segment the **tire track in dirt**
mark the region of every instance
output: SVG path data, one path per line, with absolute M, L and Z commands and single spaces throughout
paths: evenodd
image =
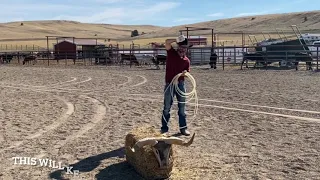
M 143 80 L 143 81 L 132 86 L 130 87 L 137 87 L 142 85 L 148 82 L 148 80 L 145 76 L 137 75 L 138 76 L 142 78 Z
M 203 87 L 201 88 L 215 90 L 231 91 L 235 91 L 244 93 L 257 94 L 259 93 L 260 95 L 267 96 L 277 96 L 290 99 L 294 99 L 293 96 L 289 96 L 281 94 L 278 93 L 280 92 L 278 92 L 274 94 L 270 94 L 264 91 L 254 91 L 246 90 L 248 91 L 244 90 L 235 89 L 217 88 L 207 87 Z M 304 98 L 304 100 L 315 102 L 319 102 L 320 100 L 312 99 L 308 99 Z
M 54 87 L 58 85 L 56 85 L 52 87 L 44 86 L 39 86 L 23 85 L 26 87 L 21 87 L 21 84 L 12 84 L 8 85 L 0 85 L 0 87 L 14 88 L 17 89 L 34 90 L 40 90 L 46 92 L 50 92 L 54 91 L 59 92 L 64 92 L 59 90 L 60 88 L 58 87 Z M 88 79 L 82 81 L 76 82 L 71 81 L 69 84 L 70 81 L 67 81 L 63 82 L 62 86 L 74 85 L 84 83 L 92 80 L 91 76 L 90 78 L 89 76 Z M 69 90 L 71 89 L 67 89 L 65 90 Z M 77 90 L 79 89 L 75 89 L 73 90 Z M 64 90 L 63 89 L 63 88 L 60 89 Z M 57 88 L 58 90 L 56 90 Z
M 81 98 L 90 100 L 93 104 L 94 105 L 93 109 L 96 109 L 96 111 L 93 116 L 93 117 L 89 123 L 88 123 L 75 133 L 73 133 L 66 137 L 65 140 L 61 141 L 57 141 L 59 142 L 55 144 L 50 146 L 50 154 L 56 154 L 58 153 L 60 148 L 67 144 L 69 142 L 75 139 L 80 137 L 93 128 L 104 118 L 107 112 L 107 107 L 104 105 L 99 101 L 97 99 L 82 95 L 80 95 Z M 33 157 L 39 158 L 42 158 L 49 154 L 47 152 L 49 149 L 45 150 L 42 150 L 41 153 L 38 154 Z M 8 166 L 2 171 L 9 171 L 14 169 L 15 167 L 12 165 Z M 108 111 L 110 111 L 110 109 L 108 106 Z
M 295 119 L 312 122 L 320 123 L 320 119 L 312 118 L 297 116 L 283 114 L 277 113 L 273 113 L 261 111 L 244 109 L 236 108 L 221 106 L 206 104 L 201 104 L 199 103 L 198 105 L 203 107 L 207 107 L 224 109 L 236 111 L 240 111 L 245 112 L 262 114 L 276 116 L 284 117 L 288 118 Z M 162 103 L 162 100 L 155 98 L 147 98 L 139 97 L 141 98 L 131 97 L 126 97 L 126 98 L 138 100 L 140 99 L 141 100 L 145 99 L 146 100 L 150 100 L 152 101 L 157 100 Z M 192 103 L 189 103 L 189 104 L 194 106 L 196 104 Z M 145 94 L 143 95 L 146 96 L 150 96 L 150 93 L 149 95 Z M 121 97 L 119 96 L 111 96 L 114 97 Z M 156 97 L 155 95 L 154 97 Z
M 203 104 L 199 104 L 199 106 L 206 107 L 210 107 L 224 109 L 238 111 L 253 113 L 255 113 L 269 115 L 284 117 L 293 119 L 297 119 L 307 121 L 313 122 L 320 123 L 320 119 L 304 117 L 288 115 L 276 113 L 272 113 L 261 111 L 248 110 L 244 109 L 234 108 L 221 106 L 211 105 Z M 192 103 L 193 104 L 189 103 L 192 105 L 196 105 Z
M 33 85 L 19 84 L 11 83 L 7 84 L 9 83 L 5 83 L 1 82 L 0 84 L 12 86 L 21 86 L 35 88 L 45 88 L 49 86 L 54 86 L 61 85 L 73 82 L 77 80 L 77 78 L 72 77 L 71 76 L 72 80 L 65 81 L 52 84 L 47 85 L 43 85 L 39 86 Z
M 51 125 L 36 133 L 28 136 L 22 141 L 20 141 L 9 147 L 4 149 L 0 150 L 0 153 L 11 149 L 16 148 L 23 144 L 27 141 L 40 137 L 44 134 L 54 130 L 67 120 L 74 112 L 74 107 L 73 103 L 70 102 L 61 97 L 56 95 L 51 95 L 63 102 L 64 102 L 67 107 L 67 111 L 63 112 L 61 117 Z M 1 172 L 4 171 L 4 172 L 9 171 L 14 169 L 14 167 L 11 163 L 10 165 L 5 167 Z M 42 153 L 33 157 L 40 158 L 41 158 L 45 156 L 46 154 L 44 153 Z M 45 93 L 38 90 L 33 89 L 29 89 L 29 90 L 38 92 L 43 93 Z M 45 94 L 49 94 L 49 95 L 51 94 L 47 93 Z
M 46 88 L 37 88 L 37 90 L 40 90 L 44 92 L 49 92 L 72 93 L 76 92 L 78 93 L 85 94 L 89 95 L 95 93 L 104 93 L 107 91 L 105 90 L 101 90 L 97 91 L 78 89 L 65 88 L 55 87 L 50 87 Z M 147 82 L 147 78 L 146 78 L 143 76 L 137 75 L 143 78 L 143 81 L 135 84 L 131 86 L 126 87 L 124 86 L 132 82 L 132 78 L 128 76 L 120 75 L 118 76 L 122 76 L 127 77 L 128 80 L 124 83 L 119 84 L 116 86 L 121 87 L 114 90 L 109 90 L 109 92 L 117 92 L 120 90 L 128 90 L 128 88 L 141 86 Z M 0 87 L 14 88 L 17 89 L 24 89 L 28 90 L 31 89 L 35 89 L 32 87 L 20 87 L 9 85 L 0 85 Z M 73 84 L 77 84 L 85 82 L 87 82 L 90 80 L 86 79 L 88 80 L 73 83 Z
M 54 147 L 60 147 L 67 143 L 67 142 L 72 140 L 75 138 L 79 137 L 94 127 L 96 123 L 98 123 L 103 117 L 106 113 L 105 109 L 98 105 L 97 108 L 98 110 L 96 116 L 94 117 L 95 121 L 88 126 L 86 126 L 79 131 L 78 133 L 74 134 L 71 135 L 57 145 Z M 58 127 L 61 123 L 54 123 L 54 124 L 44 130 L 37 133 L 31 136 L 28 136 L 27 139 L 31 139 L 36 138 L 40 136 L 44 133 L 54 129 Z M 45 91 L 42 89 L 26 88 L 7 86 L 6 87 L 12 88 L 16 88 L 29 90 L 38 92 Z M 74 111 L 74 106 L 73 104 L 71 109 L 71 104 L 68 104 L 67 105 L 69 108 L 69 110 L 65 113 L 70 115 L 71 111 Z M 136 87 L 143 84 L 147 82 L 146 78 L 143 78 L 145 79 L 141 82 L 136 84 L 135 87 Z M 91 101 L 96 104 L 99 102 L 95 99 L 91 98 Z M 35 157 L 41 157 L 45 156 L 45 153 L 43 153 Z M 20 145 L 24 143 L 22 142 L 18 142 L 15 147 Z M 133 81 L 130 81 L 130 77 L 127 82 L 122 84 L 127 84 Z M 119 123 L 112 123 L 116 125 Z M 91 97 L 85 96 L 88 98 L 90 98 Z M 66 116 L 62 117 L 64 119 L 65 117 Z M 113 115 L 113 117 L 115 116 L 117 115 Z M 13 147 L 14 146 L 10 147 L 13 148 Z
M 95 91 L 89 90 L 79 89 L 63 88 L 59 87 L 57 88 L 53 88 L 48 90 L 48 88 L 46 91 L 58 92 L 73 93 L 74 91 L 77 92 L 84 94 L 101 93 L 103 93 L 107 90 L 101 90 Z M 117 74 L 116 76 L 121 76 L 126 78 L 128 80 L 125 82 L 117 85 L 117 90 L 111 90 L 111 89 L 107 91 L 114 91 L 123 90 L 127 88 L 126 86 L 125 88 L 125 86 L 133 81 L 131 77 L 125 75 L 121 75 Z
M 122 107 L 118 107 L 118 100 L 114 99 L 115 98 L 110 99 L 110 96 L 102 96 L 96 95 L 98 99 L 105 99 L 104 105 L 108 107 L 110 114 L 107 118 L 109 119 L 108 123 L 103 123 L 105 124 L 96 128 L 95 127 L 95 132 L 89 133 L 93 135 L 99 133 L 99 131 L 104 132 L 105 137 L 108 137 L 108 142 L 107 147 L 108 145 L 108 148 L 110 143 L 114 144 L 125 140 L 121 137 L 119 141 L 119 137 L 120 135 L 115 130 L 120 130 L 125 122 L 121 123 L 119 123 L 119 117 L 121 116 L 120 114 Z M 140 76 L 143 80 L 137 83 L 132 86 L 126 87 L 126 89 L 133 87 L 138 87 L 147 82 L 146 78 L 142 76 Z M 129 80 L 125 83 L 127 84 L 133 81 Z M 111 111 L 111 107 L 114 107 L 112 108 L 112 113 Z M 116 139 L 118 140 L 113 140 Z
M 59 96 L 54 95 L 54 97 L 55 97 L 66 104 L 67 108 L 67 109 L 62 115 L 59 119 L 59 120 L 54 122 L 54 123 L 49 126 L 46 127 L 45 130 L 43 130 L 31 136 L 28 136 L 26 139 L 30 140 L 38 137 L 45 133 L 46 133 L 55 129 L 58 127 L 68 119 L 74 112 L 75 111 L 74 104 L 68 101 L 67 101 Z
M 223 101 L 207 99 L 199 99 L 199 101 L 215 102 L 219 103 L 228 104 L 238 105 L 245 106 L 255 107 L 264 108 L 280 110 L 292 111 L 297 112 L 309 113 L 316 114 L 320 114 L 320 112 L 318 111 L 303 110 L 299 109 L 282 108 L 270 106 L 258 105 L 254 105 L 245 103 L 241 103 L 233 102 Z
M 315 114 L 320 114 L 320 111 L 303 110 L 299 109 L 282 108 L 278 107 L 269 106 L 261 105 L 257 105 L 245 103 L 232 102 L 226 101 L 217 100 L 205 99 L 197 99 L 200 101 L 211 102 L 215 102 L 225 104 L 239 105 L 244 106 L 256 107 L 260 108 L 264 108 L 280 110 L 291 111 L 295 112 L 299 112 Z M 127 95 L 140 96 L 150 96 L 159 98 L 164 96 L 163 95 L 157 94 L 151 95 L 153 94 L 129 94 Z
M 119 99 L 111 98 L 108 96 L 102 95 L 95 95 L 96 100 L 97 99 L 104 99 L 104 105 L 108 107 L 110 111 L 108 112 L 111 114 L 107 116 L 108 120 L 108 122 L 100 126 L 96 126 L 95 131 L 88 134 L 90 137 L 94 136 L 100 132 L 102 132 L 102 133 L 104 137 L 102 139 L 98 138 L 101 140 L 108 143 L 103 147 L 109 147 L 111 143 L 112 144 L 119 143 L 125 139 L 121 136 L 124 134 L 120 134 L 117 132 L 121 132 L 122 127 L 127 125 L 122 125 L 130 122 L 123 121 L 119 122 L 119 118 L 121 117 L 120 113 L 121 113 L 122 106 L 118 107 L 119 101 Z M 146 78 L 141 76 L 144 80 L 139 82 L 133 87 L 137 87 L 147 82 Z M 126 87 L 126 88 L 130 88 L 133 86 L 128 86 L 130 87 Z M 116 131 L 119 130 L 121 131 Z
M 0 150 L 0 154 L 1 153 L 10 149 L 16 148 L 23 144 L 25 141 L 34 139 L 57 128 L 58 127 L 68 119 L 74 112 L 74 106 L 71 102 L 67 101 L 63 98 L 59 96 L 53 95 L 51 96 L 53 96 L 61 101 L 67 106 L 67 110 L 64 112 L 62 114 L 58 120 L 54 122 L 54 123 L 47 127 L 34 134 L 27 136 L 24 140 L 20 141 L 19 141 L 8 147 Z M 41 92 L 41 91 L 33 90 L 34 91 L 42 93 Z
M 90 78 L 89 76 L 88 79 L 81 81 L 72 83 L 72 82 L 67 84 L 59 85 L 59 87 L 57 87 L 57 88 L 66 86 L 80 84 L 88 82 L 92 80 L 91 76 Z M 51 88 L 53 87 L 48 87 Z
M 105 90 L 96 91 L 79 89 L 75 89 L 58 87 L 43 87 L 41 88 L 36 88 L 39 90 L 46 92 L 54 92 L 69 93 L 73 93 L 75 92 L 89 95 L 93 93 L 101 92 L 105 92 Z M 117 90 L 113 90 L 115 91 L 124 90 L 129 88 L 125 86 L 133 81 L 132 77 L 131 77 L 124 75 L 118 75 L 116 76 L 121 76 L 127 78 L 127 81 L 123 83 L 116 85 L 118 86 Z M 18 87 L 16 86 L 18 85 L 14 85 L 10 84 L 12 85 L 0 85 L 0 87 L 14 88 L 17 89 L 26 89 L 26 90 L 30 89 L 34 89 L 34 86 Z M 92 80 L 92 78 L 90 76 L 88 79 L 83 81 L 71 83 L 63 85 L 64 86 L 73 85 L 87 82 Z M 147 81 L 147 79 L 143 76 L 139 76 L 144 79 L 143 80 L 143 81 L 133 85 L 135 86 L 133 87 L 141 86 L 141 85 L 146 83 Z
M 115 108 L 111 116 L 107 116 L 112 119 L 110 120 L 109 125 L 107 128 L 109 131 L 108 137 L 109 135 L 111 139 L 114 134 L 113 133 L 115 129 L 119 129 L 121 125 L 122 124 L 118 122 L 119 114 L 120 116 L 120 111 L 119 107 L 115 104 Z M 123 88 L 125 89 L 129 89 L 132 87 L 136 87 L 140 86 L 144 84 L 148 81 L 146 77 L 139 75 L 135 75 L 141 77 L 143 80 L 131 86 L 125 87 Z M 108 100 L 105 103 L 106 106 L 108 106 L 110 111 L 111 111 L 110 105 L 111 106 L 115 103 L 114 101 L 111 105 L 109 100 L 110 96 L 104 97 L 103 96 L 101 97 Z M 128 84 L 132 82 L 132 78 L 131 78 L 127 76 L 124 77 L 127 77 L 128 81 L 124 83 L 120 84 L 120 86 L 122 86 Z M 123 90 L 122 87 L 121 89 Z M 124 76 L 123 74 L 122 76 Z M 118 84 L 117 86 L 119 86 Z M 117 101 L 116 99 L 115 101 Z M 100 96 L 99 97 L 100 99 Z
M 58 154 L 59 152 L 59 148 L 62 147 L 68 143 L 66 142 L 71 142 L 74 138 L 80 137 L 91 129 L 95 128 L 96 126 L 95 131 L 90 132 L 86 135 L 92 137 L 96 134 L 106 131 L 107 133 L 105 137 L 106 137 L 107 137 L 107 141 L 105 139 L 102 139 L 106 142 L 108 142 L 108 148 L 110 143 L 113 144 L 120 142 L 119 140 L 113 141 L 112 140 L 113 138 L 120 139 L 116 137 L 113 136 L 118 136 L 117 134 L 113 134 L 113 132 L 118 132 L 114 130 L 116 130 L 121 127 L 121 123 L 117 120 L 117 116 L 119 116 L 120 112 L 118 108 L 117 108 L 111 112 L 111 107 L 109 107 L 113 105 L 117 106 L 116 102 L 112 101 L 110 102 L 107 97 L 106 99 L 108 99 L 104 101 L 104 107 L 107 107 L 110 114 L 110 116 L 105 117 L 107 113 L 101 102 L 96 99 L 99 97 L 91 97 L 84 95 L 82 95 L 79 97 L 89 99 L 92 103 L 96 104 L 94 108 L 95 109 L 97 109 L 97 113 L 95 113 L 94 118 L 93 116 L 94 121 L 92 121 L 90 125 L 87 125 L 80 129 L 77 133 L 73 134 L 68 137 L 63 141 L 60 141 L 57 145 L 53 146 L 55 147 L 54 154 Z M 97 126 L 101 121 L 104 117 L 108 119 L 110 120 L 106 123 L 106 122 L 101 126 Z M 36 157 L 40 158 L 46 156 L 45 152 L 42 153 L 37 155 Z M 139 83 L 134 87 L 136 87 L 143 84 L 147 81 L 145 79 L 144 81 Z M 78 160 L 76 160 L 76 161 L 72 163 L 78 163 Z M 124 141 L 123 137 L 120 141 Z M 87 141 L 84 138 L 83 141 Z M 126 83 L 127 85 L 130 80 Z M 111 137 L 111 142 L 109 140 Z
M 81 95 L 82 98 L 89 99 L 94 105 L 94 109 L 96 109 L 96 111 L 90 123 L 88 123 L 78 131 L 75 133 L 65 138 L 65 140 L 61 141 L 55 145 L 53 146 L 55 150 L 54 151 L 56 154 L 59 150 L 59 148 L 60 148 L 66 144 L 68 142 L 72 141 L 72 140 L 80 137 L 91 129 L 95 127 L 105 116 L 107 112 L 106 107 L 107 109 L 107 107 L 102 104 L 101 102 L 94 98 L 88 97 L 90 96 Z M 110 111 L 110 108 L 108 107 L 108 111 Z
M 52 95 L 55 97 L 66 104 L 67 108 L 66 113 L 65 111 L 61 117 L 60 117 L 58 121 L 55 121 L 52 125 L 48 126 L 43 130 L 40 130 L 40 132 L 38 132 L 27 137 L 26 138 L 25 140 L 21 141 L 20 141 L 9 147 L 1 150 L 0 152 L 1 152 L 14 148 L 18 147 L 24 143 L 26 139 L 27 140 L 31 140 L 38 137 L 47 132 L 52 131 L 58 127 L 70 117 L 74 112 L 74 105 L 70 102 L 69 102 L 65 100 L 66 99 L 56 95 Z M 50 95 L 52 94 L 46 92 L 44 89 L 35 87 L 47 87 L 45 86 L 29 86 L 29 88 L 24 87 L 4 86 L 2 87 L 21 89 L 38 92 L 43 93 Z M 72 82 L 76 80 L 76 78 L 75 78 L 72 80 L 63 82 L 63 83 L 76 84 L 87 82 L 91 80 L 93 78 L 89 77 L 88 79 L 80 82 L 70 83 L 68 82 Z M 35 157 L 42 157 L 46 154 L 43 153 Z M 10 167 L 9 169 L 6 170 L 10 170 Z
M 118 76 L 122 76 L 127 78 L 127 81 L 123 83 L 119 84 L 116 85 L 119 87 L 123 87 L 128 84 L 132 82 L 132 77 L 131 77 L 124 75 L 120 75 Z
M 97 123 L 99 123 L 103 118 L 104 115 L 105 117 L 106 112 L 103 112 L 103 109 L 106 110 L 103 108 L 102 110 L 100 103 L 100 108 L 96 105 L 100 102 L 97 99 L 91 98 L 87 96 L 80 96 L 83 98 L 90 99 L 96 106 L 95 109 L 97 109 L 97 113 L 95 114 L 93 119 L 95 119 L 90 124 L 85 126 L 82 128 L 76 133 L 74 133 L 66 138 L 64 141 L 58 143 L 58 147 L 56 144 L 55 148 L 60 148 L 68 142 L 69 142 L 76 138 L 80 137 L 91 129 L 95 127 Z M 122 125 L 118 122 L 117 122 L 115 118 L 113 118 L 113 123 L 112 123 L 114 126 L 111 125 L 108 129 L 112 131 L 111 132 L 120 125 Z M 48 154 L 44 151 L 40 151 L 42 152 L 35 156 L 34 157 L 38 158 L 42 158 L 46 156 Z M 26 89 L 38 92 L 44 91 L 44 90 L 45 89 L 23 88 Z M 145 79 L 141 82 L 137 83 L 134 87 L 136 87 L 146 83 L 146 79 Z M 9 166 L 4 170 L 7 171 L 14 169 L 14 167 L 13 166 Z M 110 117 L 116 117 L 119 115 L 119 111 L 116 111 L 116 114 L 114 114 Z M 129 79 L 126 83 L 122 83 L 125 85 L 128 84 L 133 81 Z M 120 140 L 115 140 L 117 141 L 112 142 L 113 144 L 119 141 Z M 35 139 L 37 137 L 39 137 L 39 135 L 35 135 Z M 57 149 L 55 151 L 55 153 L 58 153 L 59 151 L 60 150 L 56 151 Z M 108 106 L 108 108 L 110 112 L 110 108 Z M 98 132 L 94 132 L 92 133 L 96 133 Z M 49 92 L 47 91 L 45 91 L 45 92 Z M 124 87 L 127 88 L 129 87 Z

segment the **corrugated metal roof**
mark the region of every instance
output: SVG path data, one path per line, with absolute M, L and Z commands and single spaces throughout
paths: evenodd
M 75 42 L 74 43 L 74 44 L 82 46 L 85 45 L 93 45 L 91 46 L 98 45 L 103 45 L 105 44 L 95 41 L 97 40 L 85 39 L 74 39 L 74 42 L 73 39 L 64 39 L 59 42 L 60 43 L 64 41 L 71 43 Z
M 207 37 L 201 36 L 189 36 L 188 40 L 189 39 L 199 39 L 200 38 L 207 39 Z

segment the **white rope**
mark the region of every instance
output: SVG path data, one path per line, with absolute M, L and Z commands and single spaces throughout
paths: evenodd
M 177 93 L 177 94 L 184 98 L 185 98 L 185 100 L 189 99 L 190 100 L 183 102 L 179 102 L 178 100 L 178 103 L 187 103 L 193 99 L 195 100 L 195 105 L 194 114 L 193 118 L 195 118 L 198 112 L 198 98 L 196 88 L 196 82 L 194 78 L 189 72 L 185 72 L 184 75 L 191 81 L 192 87 L 193 85 L 192 91 L 188 92 L 184 92 L 180 90 L 178 85 L 179 81 L 179 79 L 182 75 L 184 73 L 180 73 L 175 76 L 165 90 L 164 93 L 164 95 L 170 86 L 170 93 L 172 97 L 173 102 L 174 100 L 174 89 Z M 168 122 L 164 116 L 164 114 L 163 113 L 163 118 L 166 123 L 167 125 L 168 123 Z M 180 129 L 185 128 L 186 126 L 184 127 L 180 127 Z

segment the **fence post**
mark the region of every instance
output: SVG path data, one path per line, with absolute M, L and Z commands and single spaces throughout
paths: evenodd
M 204 64 L 203 61 L 203 50 L 204 49 L 200 48 L 201 57 L 201 61 L 200 65 L 202 66 Z
M 234 45 L 234 64 L 236 64 L 236 45 Z
M 266 52 L 265 50 L 266 53 L 265 54 L 265 61 L 267 64 L 268 60 L 268 50 L 266 46 L 265 47 Z M 266 69 L 267 71 L 267 67 L 266 65 Z
M 288 61 L 288 52 L 286 50 L 286 64 Z
M 222 48 L 223 58 L 223 63 L 222 61 L 223 65 L 223 71 L 224 69 L 225 57 L 225 53 L 224 44 L 223 42 Z
M 319 69 L 318 70 L 319 65 L 319 46 L 317 46 L 317 72 Z

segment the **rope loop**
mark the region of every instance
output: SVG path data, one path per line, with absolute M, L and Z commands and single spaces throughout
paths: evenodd
M 169 84 L 164 92 L 165 94 L 168 89 L 170 86 L 170 93 L 172 97 L 173 101 L 174 99 L 174 90 L 176 91 L 178 95 L 185 98 L 190 100 L 183 102 L 179 102 L 178 100 L 178 103 L 188 103 L 192 100 L 194 99 L 195 101 L 194 106 L 195 104 L 194 114 L 193 118 L 195 118 L 195 117 L 198 112 L 198 98 L 196 88 L 196 82 L 194 78 L 189 72 L 185 72 L 184 75 L 186 77 L 191 81 L 192 86 L 193 86 L 191 91 L 189 92 L 184 92 L 181 90 L 180 89 L 178 85 L 179 83 L 178 79 L 184 74 L 182 73 L 180 73 L 175 76 L 172 80 L 170 84 Z M 166 122 L 167 122 L 165 118 L 164 118 Z

